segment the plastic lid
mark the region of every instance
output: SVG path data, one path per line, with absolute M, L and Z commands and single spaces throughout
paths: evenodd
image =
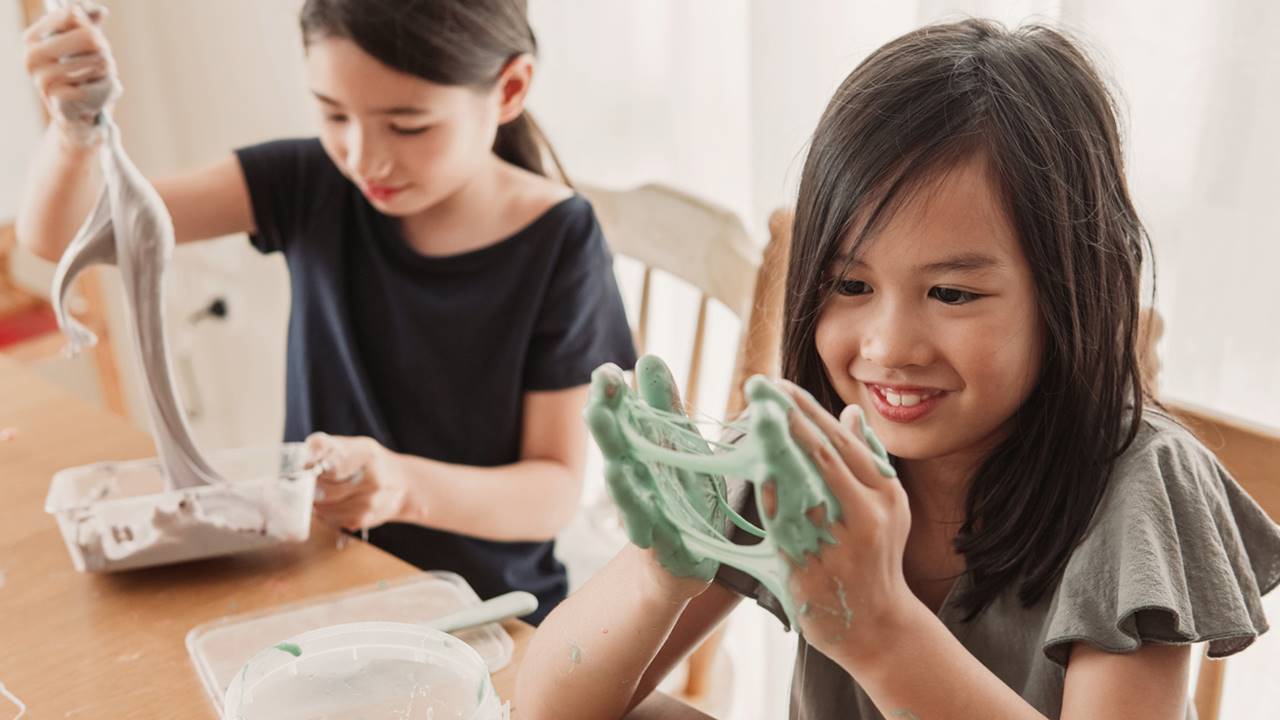
M 256 654 L 233 679 L 226 696 L 224 718 L 237 720 L 366 717 L 495 720 L 505 714 L 493 688 L 485 662 L 473 648 L 448 634 L 419 625 L 387 622 L 366 622 L 336 625 L 306 632 Z
M 226 691 L 248 660 L 260 651 L 308 631 L 340 624 L 371 621 L 403 623 L 424 623 L 478 603 L 480 599 L 466 581 L 454 573 L 435 571 L 305 600 L 256 612 L 221 618 L 198 626 L 189 632 L 186 640 L 187 648 L 212 705 L 220 713 Z M 485 662 L 490 672 L 497 672 L 510 661 L 515 644 L 500 624 L 493 623 L 456 633 L 455 637 L 471 646 Z

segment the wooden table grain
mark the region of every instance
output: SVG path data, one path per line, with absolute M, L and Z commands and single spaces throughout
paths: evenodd
M 113 574 L 90 574 L 75 572 L 54 520 L 43 509 L 51 476 L 60 469 L 99 461 L 132 459 L 155 454 L 150 438 L 125 420 L 90 405 L 0 355 L 0 683 L 25 704 L 31 718 L 151 718 L 209 720 L 215 716 L 185 649 L 185 634 L 193 627 L 221 616 L 255 610 L 417 573 L 417 568 L 357 540 L 340 544 L 337 530 L 316 521 L 309 542 L 226 558 Z M 657 692 L 630 715 L 633 720 L 705 720 L 707 716 Z M 503 624 L 516 643 L 513 661 L 493 678 L 500 695 L 509 700 L 532 627 L 516 620 Z M 0 696 L 0 715 L 11 708 L 9 701 Z

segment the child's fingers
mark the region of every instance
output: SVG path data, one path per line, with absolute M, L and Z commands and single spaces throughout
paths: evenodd
M 825 410 L 812 395 L 792 383 L 782 380 L 781 385 L 795 401 L 800 410 L 829 441 L 832 447 L 860 483 L 873 488 L 883 488 L 889 486 L 896 477 L 895 469 L 870 449 L 862 432 L 855 433 Z
M 350 530 L 356 530 L 368 526 L 368 511 L 370 506 L 367 495 L 353 497 L 341 502 L 331 502 L 317 503 L 314 507 L 316 514 L 326 521 L 336 526 Z
M 78 92 L 84 94 L 90 90 L 84 86 L 106 79 L 112 71 L 109 61 L 103 56 L 96 54 L 90 54 L 77 57 L 67 62 L 45 65 L 34 72 L 32 79 L 41 95 L 50 99 Z
M 790 434 L 800 448 L 807 454 L 822 476 L 828 487 L 843 507 L 849 507 L 851 502 L 858 505 L 864 504 L 870 499 L 863 494 L 869 489 L 859 479 L 844 456 L 833 443 L 801 409 L 795 408 L 788 413 Z
M 840 414 L 839 423 L 847 428 L 856 435 L 862 438 L 872 452 L 885 463 L 889 463 L 889 456 L 885 447 L 872 430 L 866 418 L 866 411 L 858 405 L 847 405 Z
M 87 28 L 78 28 L 60 34 L 54 35 L 30 47 L 25 58 L 27 71 L 33 74 L 39 69 L 69 62 L 73 59 L 98 54 L 104 54 L 98 43 L 98 35 L 94 30 Z
M 616 408 L 593 400 L 588 406 L 585 412 L 586 424 L 602 454 L 607 461 L 620 461 L 626 456 L 629 446 L 622 432 L 615 414 Z
M 777 506 L 777 500 L 776 481 L 771 478 L 760 484 L 760 495 L 761 507 L 765 518 L 772 520 L 776 514 Z
M 24 44 L 29 46 L 39 42 L 52 35 L 80 27 L 80 18 L 71 7 L 46 13 L 26 28 L 22 37 Z
M 624 374 L 620 367 L 612 363 L 607 363 L 598 367 L 592 372 L 591 379 L 590 396 L 593 401 L 616 407 L 620 404 L 626 391 L 626 383 Z
M 305 440 L 309 453 L 309 466 L 319 466 L 320 472 L 319 482 L 357 484 L 350 482 L 360 477 L 370 460 L 367 453 L 363 451 L 358 438 L 335 437 L 324 433 L 314 433 Z
M 662 411 L 683 413 L 684 409 L 675 380 L 666 364 L 657 356 L 647 355 L 639 359 L 636 366 L 637 386 L 640 396 L 648 405 Z

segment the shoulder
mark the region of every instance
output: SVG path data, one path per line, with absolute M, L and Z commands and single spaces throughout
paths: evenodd
M 579 244 L 600 231 L 591 204 L 584 197 L 562 183 L 513 166 L 507 166 L 502 178 L 505 200 L 502 204 L 506 225 L 542 236 L 550 235 L 564 238 L 572 244 Z
M 250 186 L 270 184 L 287 184 L 301 188 L 317 189 L 338 184 L 347 184 L 345 178 L 324 149 L 319 139 L 313 137 L 278 139 L 235 149 L 235 155 Z
M 1212 451 L 1175 419 L 1159 408 L 1149 408 L 1142 414 L 1135 438 L 1113 464 L 1108 491 L 1099 512 L 1126 515 L 1146 508 L 1134 500 L 1168 498 L 1171 502 L 1216 504 L 1227 500 L 1226 494 L 1236 485 Z
M 247 159 L 252 161 L 273 163 L 290 162 L 306 162 L 313 163 L 324 161 L 332 165 L 318 138 L 297 137 L 299 138 L 281 138 L 237 148 L 235 154 L 243 161 Z
M 1210 641 L 1210 654 L 1222 657 L 1245 647 L 1267 627 L 1259 597 L 1280 582 L 1280 529 L 1241 488 L 1212 453 L 1192 433 L 1157 408 L 1144 412 L 1135 439 L 1113 464 L 1106 491 L 1085 537 L 1071 554 L 1052 602 L 1045 649 L 1050 658 L 1065 666 L 1070 642 L 1084 641 L 1111 652 L 1128 652 L 1147 642 L 1178 643 Z

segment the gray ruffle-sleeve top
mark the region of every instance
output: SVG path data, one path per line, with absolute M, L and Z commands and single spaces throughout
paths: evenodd
M 959 577 L 938 613 L 946 626 L 979 661 L 1048 718 L 1059 718 L 1069 651 L 1073 642 L 1087 643 L 1110 652 L 1129 653 L 1146 643 L 1179 644 L 1207 642 L 1210 656 L 1221 658 L 1246 648 L 1268 628 L 1260 597 L 1280 583 L 1280 527 L 1248 496 L 1206 447 L 1170 418 L 1148 411 L 1135 441 L 1117 461 L 1108 488 L 1086 536 L 1070 558 L 1058 587 L 1034 606 L 1023 607 L 1010 587 L 974 620 L 966 623 L 954 600 L 966 587 L 966 576 Z M 851 676 L 801 638 L 793 674 L 790 717 L 794 720 L 879 719 L 883 717 Z M 752 577 L 723 565 L 716 581 L 755 600 L 785 622 L 779 602 Z M 744 483 L 733 488 L 743 513 L 756 520 L 755 506 Z M 1196 717 L 1188 705 L 1187 719 Z

